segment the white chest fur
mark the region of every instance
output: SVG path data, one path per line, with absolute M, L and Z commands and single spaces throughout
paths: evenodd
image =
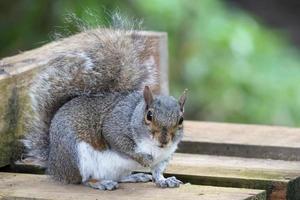
M 143 139 L 142 141 L 137 144 L 137 151 L 143 153 L 152 155 L 154 161 L 152 166 L 154 166 L 162 161 L 163 161 L 169 158 L 175 151 L 177 147 L 177 144 L 169 144 L 170 146 L 164 148 L 160 148 L 158 143 L 151 139 Z
M 87 143 L 82 141 L 78 143 L 77 149 L 78 153 L 79 168 L 82 178 L 83 182 L 89 179 L 108 180 L 113 180 L 118 181 L 123 177 L 129 174 L 133 171 L 142 167 L 135 161 L 129 158 L 121 156 L 120 154 L 111 150 L 99 151 L 95 150 L 92 146 Z M 156 164 L 169 158 L 174 151 L 176 150 L 177 144 L 166 148 L 160 148 L 151 140 L 144 140 L 138 144 L 138 152 L 149 154 L 153 156 L 154 161 L 152 166 L 156 165 Z
M 80 142 L 77 147 L 79 164 L 79 168 L 82 178 L 83 182 L 91 178 L 101 180 L 113 180 L 118 181 L 124 176 L 129 174 L 133 170 L 139 167 L 138 163 L 131 159 L 126 158 L 111 150 L 99 151 L 96 150 L 91 146 L 85 142 Z

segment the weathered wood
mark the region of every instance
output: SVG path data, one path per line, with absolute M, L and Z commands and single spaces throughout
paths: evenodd
M 282 200 L 286 199 L 291 200 L 300 200 L 300 161 L 288 161 L 264 159 L 243 158 L 235 157 L 216 156 L 204 155 L 186 154 L 176 153 L 167 169 L 166 173 L 169 174 L 175 175 L 183 180 L 196 184 L 227 187 L 233 187 L 257 189 L 262 189 L 267 190 L 268 198 L 270 200 Z
M 265 200 L 265 192 L 261 190 L 240 189 L 192 185 L 188 184 L 183 185 L 179 188 L 173 189 L 164 189 L 158 188 L 152 183 L 144 183 L 120 184 L 120 189 L 113 191 L 102 191 L 96 190 L 80 185 L 64 185 L 47 179 L 45 175 L 13 174 L 11 173 L 0 173 L 0 199 L 45 199 L 61 200 L 70 199 L 79 200 L 84 199 L 88 200 L 90 199 L 94 200 L 109 199 L 149 199 L 147 200 L 161 199 L 180 200 L 185 199 L 218 200 Z
M 81 33 L 65 39 L 53 42 L 36 49 L 25 52 L 21 54 L 0 60 L 0 167 L 9 164 L 11 160 L 14 160 L 14 155 L 19 156 L 19 151 L 16 147 L 17 141 L 24 135 L 25 113 L 31 111 L 28 102 L 29 98 L 27 92 L 32 79 L 41 67 L 47 66 L 48 60 L 56 56 L 58 52 L 67 52 L 76 49 L 88 49 L 89 45 L 82 46 L 83 42 L 79 43 L 75 41 L 86 41 L 90 37 L 85 37 L 85 33 Z M 154 56 L 153 57 L 160 72 L 160 85 L 155 86 L 153 87 L 165 94 L 168 94 L 168 78 L 167 74 L 168 64 L 167 39 L 167 33 L 149 32 L 140 31 L 134 37 L 147 37 L 146 46 L 151 44 L 152 48 L 146 48 L 147 53 Z M 85 42 L 88 44 L 90 41 Z
M 262 189 L 267 191 L 268 197 L 269 200 L 296 200 L 300 199 L 300 161 L 285 161 L 281 160 L 259 159 L 232 157 L 220 156 L 200 155 L 176 153 L 170 163 L 166 171 L 166 175 L 175 175 L 182 180 L 195 184 L 228 187 L 256 189 Z M 18 164 L 14 170 L 21 172 L 35 172 L 42 173 L 43 171 L 39 167 L 32 165 L 29 159 L 29 162 L 18 163 Z
M 201 154 L 235 156 L 253 158 L 259 158 L 289 160 L 296 160 L 300 161 L 300 128 L 292 128 L 276 126 L 245 125 L 241 124 L 233 124 L 219 123 L 205 122 L 185 121 L 185 135 L 183 141 L 179 146 L 179 152 Z

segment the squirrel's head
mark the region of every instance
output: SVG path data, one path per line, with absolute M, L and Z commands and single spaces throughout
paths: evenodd
M 163 148 L 176 141 L 182 137 L 182 133 L 184 116 L 184 105 L 186 101 L 186 89 L 178 100 L 173 97 L 169 96 L 159 95 L 154 97 L 149 87 L 145 86 L 143 94 L 145 102 L 145 110 L 144 119 L 145 123 L 148 127 L 152 138 L 157 141 L 159 147 Z

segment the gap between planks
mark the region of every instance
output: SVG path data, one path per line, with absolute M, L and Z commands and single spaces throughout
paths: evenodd
M 186 153 L 214 155 L 233 156 L 252 158 L 277 159 L 282 160 L 300 161 L 300 128 L 293 128 L 274 126 L 248 125 L 206 122 L 185 121 L 184 128 L 184 136 L 183 140 L 179 145 L 178 152 Z

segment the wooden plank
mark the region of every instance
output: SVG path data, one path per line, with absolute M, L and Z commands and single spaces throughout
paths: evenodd
M 202 186 L 193 185 L 189 184 L 185 184 L 178 188 L 172 189 L 164 189 L 158 188 L 152 183 L 143 183 L 121 184 L 119 189 L 114 191 L 104 191 L 96 190 L 80 185 L 64 185 L 50 180 L 44 175 L 15 174 L 11 173 L 0 173 L 0 199 L 55 199 L 53 200 L 67 199 L 82 200 L 80 199 L 92 200 L 99 199 L 97 200 L 106 199 L 146 199 L 150 200 L 154 199 L 179 200 L 186 199 L 217 200 L 261 200 L 265 199 L 265 192 L 261 190 L 255 190 Z
M 300 128 L 293 128 L 274 126 L 263 126 L 255 125 L 233 124 L 205 122 L 185 121 L 185 135 L 183 141 L 179 146 L 178 152 L 202 154 L 215 155 L 235 156 L 253 158 L 264 158 L 300 161 Z
M 175 175 L 182 180 L 195 184 L 215 186 L 244 188 L 255 189 L 262 189 L 267 191 L 268 199 L 273 200 L 284 200 L 282 199 L 296 200 L 300 199 L 300 161 L 289 161 L 265 159 L 244 158 L 236 157 L 201 155 L 176 153 L 168 166 L 166 173 L 168 175 Z M 40 167 L 34 166 L 28 159 L 28 162 L 19 163 L 15 169 L 15 171 L 22 172 L 33 172 L 43 173 Z
M 94 41 L 90 41 L 85 35 L 87 33 L 81 33 L 70 37 L 47 44 L 39 48 L 25 52 L 15 56 L 4 58 L 0 61 L 0 167 L 8 164 L 20 155 L 20 145 L 17 141 L 22 137 L 25 131 L 25 114 L 30 112 L 28 92 L 28 88 L 34 76 L 39 70 L 41 67 L 46 66 L 48 61 L 53 58 L 60 52 L 70 52 L 75 50 L 73 49 L 88 49 Z M 152 48 L 146 48 L 147 54 L 152 55 L 160 73 L 159 76 L 160 84 L 153 87 L 165 94 L 168 94 L 168 75 L 167 77 L 168 65 L 167 38 L 167 33 L 140 31 L 133 37 L 146 37 L 146 46 L 151 44 Z M 81 43 L 75 42 L 79 40 L 86 41 Z M 142 54 L 146 52 L 141 52 Z
M 229 187 L 234 187 L 258 189 L 262 189 L 267 190 L 268 199 L 273 200 L 280 200 L 284 199 L 295 200 L 300 200 L 300 161 L 288 161 L 264 159 L 243 158 L 235 157 L 216 156 L 204 155 L 186 154 L 176 153 L 167 169 L 166 173 L 169 174 L 175 175 L 183 180 L 196 184 Z

